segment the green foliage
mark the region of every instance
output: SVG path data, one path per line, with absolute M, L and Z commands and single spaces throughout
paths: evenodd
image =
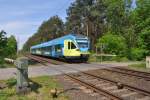
M 130 54 L 131 59 L 134 60 L 142 60 L 142 59 L 144 55 L 145 50 L 140 48 L 132 48 Z
M 107 10 L 106 15 L 108 23 L 109 27 L 110 25 L 110 30 L 116 33 L 117 34 L 122 34 L 120 33 L 124 31 L 123 30 L 124 26 L 126 26 L 128 19 L 125 12 L 125 6 L 124 8 L 125 3 L 124 0 L 105 0 L 105 3 L 107 7 L 106 10 Z
M 133 0 L 127 0 L 128 3 L 126 3 L 126 0 L 75 0 L 67 10 L 67 15 L 68 15 L 65 23 L 63 23 L 61 19 L 57 16 L 55 16 L 51 18 L 47 21 L 43 22 L 36 33 L 36 34 L 29 38 L 29 39 L 24 46 L 24 51 L 29 51 L 30 46 L 43 42 L 53 39 L 60 36 L 64 35 L 63 30 L 66 33 L 74 32 L 86 35 L 91 38 L 90 39 L 91 47 L 92 51 L 95 51 L 95 44 L 96 44 L 101 47 L 100 43 L 104 43 L 106 45 L 104 49 L 104 52 L 114 54 L 116 54 L 120 56 L 124 56 L 132 60 L 140 60 L 144 58 L 145 56 L 150 55 L 150 10 L 149 12 L 150 6 L 150 0 L 136 0 L 137 2 L 137 8 L 133 9 L 131 9 L 131 4 Z M 109 32 L 114 33 L 109 35 L 108 34 Z
M 61 89 L 62 91 L 62 88 L 60 84 L 52 77 L 47 76 L 43 76 L 34 78 L 30 79 L 33 80 L 31 81 L 35 83 L 30 86 L 32 87 L 30 88 L 37 87 L 29 93 L 25 95 L 17 95 L 16 92 L 16 86 L 13 84 L 16 84 L 16 80 L 15 79 L 11 79 L 4 81 L 0 81 L 0 83 L 6 83 L 11 86 L 12 86 L 11 88 L 7 87 L 3 89 L 0 89 L 0 100 L 37 100 L 38 97 L 38 99 L 47 100 L 51 100 L 55 99 L 51 97 L 53 96 L 50 95 L 50 90 L 56 88 L 60 91 Z M 69 100 L 67 96 L 64 95 L 64 93 L 63 93 L 59 94 L 59 95 L 57 99 L 60 100 Z M 40 86 L 38 87 L 35 86 L 38 86 L 39 84 Z
M 31 37 L 30 37 L 26 43 L 25 43 L 23 47 L 23 51 L 29 51 L 31 46 L 38 44 L 42 42 L 48 41 L 50 40 L 61 36 L 65 34 L 63 32 L 64 26 L 62 21 L 58 16 L 54 16 L 52 17 L 48 20 L 43 22 L 36 33 Z
M 6 57 L 15 59 L 16 58 L 17 46 L 17 42 L 14 36 L 12 36 L 8 38 L 6 36 L 7 33 L 6 32 L 2 30 L 0 33 L 0 65 L 1 63 L 0 67 L 3 67 L 4 62 L 4 58 Z
M 17 42 L 14 36 L 10 36 L 7 41 L 7 47 L 5 48 L 5 52 L 7 57 L 12 59 L 16 59 L 17 53 Z
M 0 33 L 0 64 L 3 64 L 4 63 L 3 59 L 5 56 L 5 48 L 7 44 L 6 32 L 2 30 Z
M 113 60 L 119 62 L 128 62 L 130 60 L 126 57 L 124 57 L 116 56 L 116 58 L 115 56 Z
M 140 39 L 141 41 L 140 40 L 141 44 L 141 47 L 144 47 L 142 48 L 146 50 L 145 54 L 146 53 L 148 55 L 150 55 L 150 26 L 146 27 L 148 28 L 144 28 L 141 32 L 139 41 Z
M 6 34 L 7 33 L 2 30 L 0 33 L 0 53 L 2 54 L 3 53 L 3 49 L 6 45 L 7 41 Z
M 131 64 L 130 63 L 129 68 L 142 71 L 146 71 L 149 72 L 149 70 L 147 70 L 146 65 L 146 63 L 144 62 L 136 64 Z
M 126 48 L 126 44 L 125 40 L 122 36 L 110 34 L 109 32 L 109 34 L 107 33 L 106 35 L 102 36 L 103 37 L 99 39 L 97 45 L 98 47 L 102 49 L 101 46 L 104 45 L 103 51 L 108 54 L 114 54 L 118 55 L 122 56 L 120 55 L 125 55 Z
M 136 16 L 135 19 L 136 23 L 135 24 L 135 29 L 136 27 L 135 32 L 137 32 L 139 34 L 140 46 L 141 48 L 146 50 L 145 54 L 148 55 L 150 55 L 150 10 L 149 12 L 150 6 L 150 0 L 138 0 L 138 7 L 135 11 Z
M 12 78 L 10 80 L 9 78 L 6 82 L 7 86 L 10 88 L 11 88 L 16 85 L 17 81 L 16 79 Z

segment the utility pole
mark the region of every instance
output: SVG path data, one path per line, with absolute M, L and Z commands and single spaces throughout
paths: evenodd
M 17 57 L 19 53 L 19 37 L 17 37 Z
M 87 20 L 87 26 L 86 24 L 87 28 L 87 38 L 89 35 L 89 24 Z
M 102 58 L 103 60 L 102 56 L 103 48 L 103 43 L 101 46 L 101 64 L 102 62 Z

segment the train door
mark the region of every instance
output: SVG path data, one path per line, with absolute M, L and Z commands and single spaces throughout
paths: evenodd
M 63 53 L 64 51 L 64 56 L 69 56 L 70 54 L 70 40 L 64 40 L 64 48 Z
M 53 44 L 52 49 L 52 57 L 55 57 L 55 46 Z
M 65 40 L 64 43 L 64 56 L 76 56 L 76 50 L 77 48 L 73 42 L 74 41 L 69 40 Z

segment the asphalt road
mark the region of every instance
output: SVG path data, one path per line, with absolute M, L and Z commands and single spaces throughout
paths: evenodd
M 86 64 L 82 63 L 84 64 L 73 64 L 57 65 L 53 65 L 49 64 L 49 66 L 40 65 L 40 64 L 30 67 L 30 65 L 28 69 L 29 77 L 34 77 L 46 75 L 57 75 L 62 74 L 62 72 L 68 73 L 76 72 L 78 72 L 73 69 L 71 69 L 73 68 L 78 69 L 78 71 L 82 71 L 93 70 L 102 68 L 107 67 L 125 66 L 129 65 L 127 64 L 132 64 L 130 63 L 108 63 L 110 64 L 106 63 L 94 63 Z M 15 68 L 1 68 L 0 71 L 0 80 L 6 80 L 10 78 L 15 78 L 17 73 L 17 69 Z M 58 70 L 61 70 L 63 72 L 58 71 Z M 72 68 L 68 68 L 71 67 L 72 67 Z M 59 69 L 57 70 L 55 69 Z

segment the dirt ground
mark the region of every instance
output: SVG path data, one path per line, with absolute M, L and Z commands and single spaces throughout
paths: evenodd
M 56 76 L 57 80 L 61 83 L 64 88 L 64 89 L 68 89 L 70 90 L 65 93 L 70 97 L 70 100 L 106 100 L 104 99 L 108 100 L 108 98 L 106 98 L 96 93 L 95 94 L 97 95 L 92 95 L 95 93 L 91 92 L 88 93 L 89 89 L 84 89 L 86 88 L 80 85 L 75 83 L 68 78 L 69 79 L 65 79 L 65 77 L 63 76 Z M 150 91 L 150 81 L 149 81 L 139 78 L 133 76 L 133 77 L 126 75 L 120 74 L 113 72 L 108 71 L 101 69 L 97 70 L 86 71 L 88 72 L 95 75 L 105 78 L 117 81 L 121 83 L 128 84 L 128 85 L 137 87 L 145 90 Z

